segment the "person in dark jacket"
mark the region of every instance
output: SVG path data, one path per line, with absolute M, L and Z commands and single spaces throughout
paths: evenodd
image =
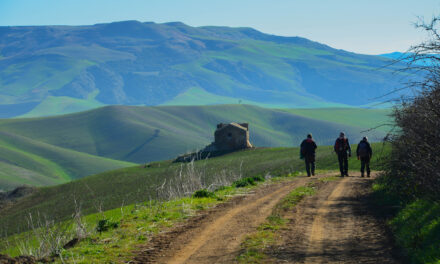
M 370 161 L 373 154 L 372 149 L 367 137 L 363 137 L 363 138 L 359 143 L 356 151 L 358 160 L 362 161 L 361 162 L 361 177 L 364 177 L 365 167 L 367 172 L 367 177 L 370 177 Z
M 344 132 L 341 132 L 339 137 L 335 140 L 334 150 L 338 156 L 339 165 L 341 176 L 341 177 L 348 176 L 348 157 L 351 157 L 351 149 L 348 138 L 346 137 Z
M 304 157 L 306 168 L 307 174 L 309 178 L 312 174 L 314 177 L 315 173 L 315 152 L 317 148 L 317 146 L 315 142 L 312 137 L 312 134 L 308 134 L 306 139 L 302 142 L 300 147 L 301 151 L 301 156 Z

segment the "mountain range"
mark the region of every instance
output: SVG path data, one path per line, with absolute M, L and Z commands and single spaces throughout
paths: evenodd
M 125 21 L 87 26 L 40 26 L 0 27 L 0 117 L 32 117 L 75 112 L 107 105 L 173 105 L 250 104 L 273 108 L 353 106 L 365 106 L 384 99 L 383 95 L 400 86 L 405 73 L 396 73 L 397 65 L 388 66 L 391 59 L 379 56 L 361 55 L 337 49 L 299 37 L 283 37 L 266 34 L 250 28 L 208 27 L 192 27 L 179 22 L 158 24 L 150 22 Z

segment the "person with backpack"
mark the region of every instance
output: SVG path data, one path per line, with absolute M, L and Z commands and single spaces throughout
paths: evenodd
M 364 177 L 365 167 L 367 172 L 367 177 L 370 177 L 370 162 L 373 152 L 372 154 L 372 149 L 367 137 L 365 136 L 359 143 L 356 151 L 358 160 L 362 161 L 361 162 L 361 177 Z
M 317 147 L 316 143 L 315 142 L 312 137 L 312 134 L 308 134 L 306 139 L 302 141 L 301 145 L 300 146 L 300 153 L 301 157 L 303 157 L 305 161 L 306 169 L 309 178 L 312 174 L 314 177 L 315 173 L 315 154 Z
M 347 176 L 348 178 L 348 157 L 351 157 L 351 148 L 347 137 L 346 137 L 344 132 L 341 132 L 339 137 L 335 140 L 334 150 L 338 156 L 339 165 L 341 176 L 342 177 Z

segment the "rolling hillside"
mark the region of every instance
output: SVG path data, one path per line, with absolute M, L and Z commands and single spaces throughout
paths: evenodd
M 260 147 L 298 146 L 307 133 L 312 132 L 319 145 L 331 145 L 341 129 L 345 131 L 354 143 L 363 135 L 362 131 L 381 124 L 386 119 L 385 110 L 340 109 L 332 115 L 336 117 L 330 122 L 319 120 L 318 116 L 329 112 L 325 109 L 314 111 L 315 115 L 307 113 L 302 116 L 293 113 L 303 113 L 299 110 L 278 110 L 246 105 L 219 105 L 215 106 L 160 106 L 156 107 L 110 106 L 84 112 L 55 117 L 6 119 L 0 120 L 0 166 L 4 169 L 0 175 L 0 189 L 8 189 L 24 183 L 35 185 L 49 185 L 63 182 L 107 170 L 128 166 L 134 164 L 175 158 L 177 155 L 203 147 L 213 141 L 213 133 L 218 122 L 249 122 L 251 142 Z M 378 130 L 366 133 L 374 140 L 380 140 L 386 132 Z
M 74 197 L 80 204 L 84 215 L 97 212 L 97 204 L 101 205 L 103 210 L 118 208 L 122 205 L 144 202 L 158 197 L 158 187 L 165 183 L 165 190 L 183 188 L 178 178 L 199 177 L 207 186 L 220 180 L 222 184 L 228 184 L 240 177 L 249 177 L 257 175 L 263 176 L 267 175 L 278 176 L 305 170 L 303 160 L 299 159 L 299 148 L 261 148 L 235 152 L 224 156 L 198 161 L 193 164 L 189 163 L 185 165 L 168 161 L 163 161 L 152 163 L 148 166 L 138 166 L 106 172 L 81 179 L 57 186 L 41 188 L 29 196 L 22 199 L 12 206 L 0 210 L 0 227 L 5 227 L 2 232 L 13 233 L 27 228 L 27 216 L 31 213 L 35 216 L 39 214 L 47 216 L 51 219 L 60 220 L 70 217 L 74 209 Z M 332 147 L 320 146 L 317 152 L 317 170 L 338 170 L 337 158 L 333 153 Z M 372 169 L 377 169 L 378 162 L 388 151 L 380 142 L 372 145 L 375 154 L 372 163 Z M 359 170 L 360 162 L 354 158 L 350 158 L 350 169 Z
M 8 119 L 0 121 L 0 130 L 9 133 L 29 138 L 59 147 L 103 157 L 140 163 L 168 159 L 175 157 L 179 154 L 203 147 L 213 141 L 213 133 L 217 124 L 223 122 L 250 122 L 251 141 L 257 146 L 262 147 L 297 146 L 308 132 L 312 132 L 318 143 L 322 145 L 332 145 L 340 130 L 344 130 L 354 139 L 360 138 L 360 132 L 371 127 L 361 123 L 356 127 L 353 121 L 341 124 L 308 118 L 290 113 L 285 110 L 268 109 L 246 105 L 220 105 L 218 106 L 168 106 L 154 107 L 110 106 L 85 112 L 63 116 L 31 119 Z M 371 132 L 372 140 L 379 139 L 383 132 Z M 360 116 L 348 109 L 344 113 L 355 118 Z M 372 115 L 377 114 L 373 110 Z
M 95 108 L 104 105 L 195 105 L 244 103 L 276 108 L 309 107 L 360 106 L 372 103 L 383 95 L 399 86 L 404 75 L 394 72 L 393 68 L 380 68 L 390 62 L 389 58 L 356 54 L 336 49 L 299 37 L 281 37 L 262 33 L 250 28 L 206 27 L 192 27 L 179 23 L 168 23 L 160 24 L 125 21 L 88 26 L 56 26 L 0 27 L 0 117 L 40 116 L 74 112 Z
M 372 109 L 354 108 L 350 109 L 344 108 L 319 108 L 317 109 L 281 109 L 284 111 L 297 115 L 319 120 L 337 123 L 343 125 L 348 125 L 361 127 L 366 128 L 374 128 L 378 130 L 378 131 L 389 132 L 393 125 L 392 118 L 389 118 L 393 111 L 390 109 Z
M 9 190 L 21 185 L 44 186 L 58 184 L 68 182 L 74 179 L 80 178 L 100 172 L 134 165 L 133 163 L 109 159 L 51 145 L 46 143 L 22 136 L 1 131 L 0 134 L 0 190 Z

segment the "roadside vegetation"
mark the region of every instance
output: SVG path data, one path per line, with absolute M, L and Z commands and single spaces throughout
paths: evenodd
M 394 110 L 393 116 L 397 125 L 396 133 L 389 138 L 392 149 L 390 154 L 385 163 L 384 175 L 378 179 L 374 187 L 377 200 L 391 208 L 394 214 L 389 222 L 390 227 L 395 236 L 395 240 L 405 254 L 404 258 L 411 263 L 440 263 L 440 160 L 440 153 L 438 149 L 438 142 L 440 142 L 440 59 L 438 55 L 440 51 L 440 36 L 438 32 L 440 17 L 436 17 L 429 23 L 422 22 L 418 26 L 429 34 L 430 39 L 412 48 L 409 55 L 400 59 L 409 62 L 408 71 L 421 71 L 425 77 L 410 83 L 410 87 L 417 91 L 414 97 L 400 99 L 401 105 Z
M 0 190 L 9 191 L 24 184 L 35 186 L 49 186 L 63 183 L 98 173 L 131 166 L 142 163 L 171 159 L 191 149 L 201 148 L 210 143 L 216 125 L 221 122 L 233 122 L 245 120 L 251 124 L 251 142 L 257 146 L 269 146 L 273 147 L 298 145 L 309 131 L 313 131 L 315 138 L 320 145 L 332 145 L 335 136 L 342 130 L 354 139 L 365 135 L 361 131 L 386 123 L 387 111 L 368 109 L 363 110 L 348 108 L 332 111 L 325 109 L 313 111 L 313 115 L 296 113 L 285 110 L 269 109 L 248 105 L 213 105 L 209 106 L 167 106 L 151 107 L 129 106 L 108 106 L 93 110 L 66 115 L 38 118 L 0 119 Z M 370 131 L 364 133 L 377 142 L 387 134 L 383 131 Z M 320 115 L 327 116 L 343 115 L 348 117 L 338 123 L 333 119 L 323 120 L 315 117 Z M 368 120 L 368 122 L 356 123 L 355 120 Z
M 86 263 L 128 259 L 133 256 L 137 245 L 144 244 L 157 232 L 193 215 L 198 211 L 206 209 L 226 200 L 232 195 L 245 192 L 270 178 L 274 181 L 282 180 L 279 176 L 295 177 L 302 174 L 303 161 L 299 159 L 299 148 L 268 148 L 242 151 L 219 157 L 187 163 L 173 163 L 169 161 L 157 162 L 96 175 L 58 186 L 42 188 L 29 196 L 20 200 L 12 207 L 3 209 L 7 214 L 1 216 L 2 225 L 0 245 L 0 252 L 13 256 L 24 255 L 31 255 L 41 258 L 53 258 L 59 262 Z M 319 172 L 337 171 L 336 157 L 332 154 L 331 147 L 321 147 L 317 157 Z M 383 144 L 373 144 L 379 158 L 384 150 Z M 352 157 L 351 164 L 353 170 L 359 169 L 358 162 Z M 297 199 L 294 193 L 285 199 Z M 377 158 L 372 165 L 377 169 L 378 163 Z M 308 193 L 308 189 L 300 192 L 304 194 Z
M 219 203 L 225 202 L 234 195 L 246 193 L 267 180 L 273 181 L 270 176 L 264 177 L 257 176 L 239 179 L 228 186 L 218 186 L 215 190 L 201 189 L 195 191 L 187 197 L 164 200 L 151 200 L 85 216 L 82 215 L 80 207 L 76 207 L 76 212 L 72 220 L 62 222 L 55 224 L 46 222 L 32 221 L 32 230 L 11 236 L 3 239 L 2 244 L 3 248 L 2 252 L 11 256 L 26 255 L 33 255 L 38 260 L 60 263 L 124 263 L 132 259 L 141 245 L 145 244 L 156 234 L 164 229 L 195 215 L 199 211 L 208 209 Z M 278 178 L 274 181 L 295 178 L 298 173 L 286 175 L 282 179 Z
M 121 206 L 159 199 L 172 199 L 189 195 L 198 189 L 207 189 L 211 191 L 219 186 L 226 186 L 241 178 L 250 177 L 280 176 L 304 170 L 303 160 L 299 160 L 299 148 L 262 148 L 236 152 L 224 156 L 188 163 L 174 163 L 170 161 L 156 162 L 138 166 L 120 169 L 91 176 L 58 186 L 39 188 L 32 194 L 21 199 L 12 206 L 3 208 L 0 217 L 1 234 L 10 234 L 22 232 L 29 229 L 27 218 L 30 214 L 34 216 L 40 215 L 57 222 L 69 219 L 74 212 L 75 200 L 81 205 L 82 213 L 86 215 L 117 208 Z M 338 170 L 337 158 L 333 153 L 332 148 L 327 146 L 320 146 L 317 153 L 317 170 Z M 376 154 L 372 164 L 372 169 L 378 169 L 380 157 L 386 154 L 389 149 L 378 142 L 372 145 Z M 356 158 L 350 158 L 350 165 L 352 170 L 358 170 L 360 165 Z M 188 181 L 189 174 L 195 180 Z

